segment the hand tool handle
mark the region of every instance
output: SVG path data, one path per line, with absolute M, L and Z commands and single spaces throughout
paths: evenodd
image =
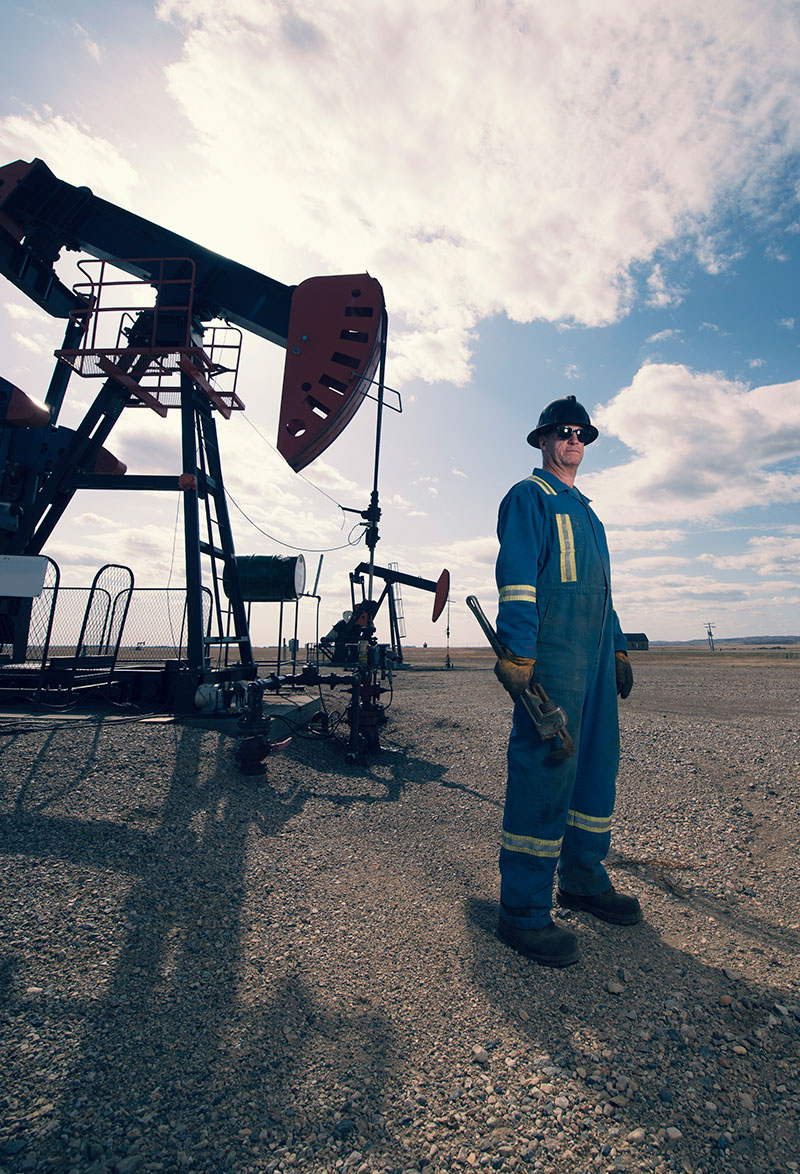
M 519 697 L 525 707 L 539 735 L 546 740 L 559 736 L 562 742 L 562 749 L 552 752 L 551 757 L 559 759 L 570 756 L 574 751 L 574 745 L 566 728 L 567 716 L 564 710 L 552 702 L 540 684 L 532 682 Z M 465 602 L 476 618 L 496 655 L 502 658 L 504 650 L 498 639 L 495 631 L 485 615 L 477 598 L 470 594 Z
M 478 600 L 473 594 L 466 598 L 466 603 L 476 618 L 492 648 L 498 658 L 502 657 L 504 650 L 498 639 L 495 631 L 485 615 Z

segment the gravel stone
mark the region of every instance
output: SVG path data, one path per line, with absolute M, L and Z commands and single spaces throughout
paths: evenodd
M 566 910 L 559 921 L 578 936 L 582 962 L 561 973 L 538 967 L 497 941 L 498 854 L 510 710 L 485 650 L 455 650 L 447 672 L 441 650 L 407 650 L 413 668 L 396 673 L 381 753 L 348 765 L 341 740 L 300 731 L 286 751 L 268 759 L 264 778 L 237 773 L 230 734 L 176 722 L 119 721 L 116 712 L 95 708 L 80 725 L 66 715 L 0 716 L 0 1049 L 0 1174 L 146 1174 L 151 1173 L 447 1174 L 477 1170 L 573 1174 L 628 1170 L 653 1174 L 762 1174 L 797 1169 L 800 1150 L 800 724 L 797 707 L 800 661 L 772 653 L 632 653 L 635 689 L 620 707 L 622 756 L 609 872 L 617 889 L 637 893 L 645 923 L 621 928 Z

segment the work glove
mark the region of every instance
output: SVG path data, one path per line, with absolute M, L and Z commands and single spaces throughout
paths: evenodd
M 497 678 L 512 698 L 518 698 L 524 691 L 531 681 L 535 662 L 533 658 L 519 657 L 510 652 L 507 648 L 503 647 L 502 654 L 498 659 L 494 668 L 494 672 Z
M 622 699 L 627 698 L 631 691 L 633 684 L 633 677 L 632 668 L 627 654 L 623 651 L 617 651 L 615 654 L 615 668 L 616 688 L 619 695 Z

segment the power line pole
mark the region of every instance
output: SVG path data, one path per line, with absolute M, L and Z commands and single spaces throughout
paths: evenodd
M 715 647 L 713 634 L 713 630 L 715 625 L 710 622 L 706 622 L 706 626 L 709 648 L 712 653 L 715 651 Z

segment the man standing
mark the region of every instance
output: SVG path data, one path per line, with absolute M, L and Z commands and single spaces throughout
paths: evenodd
M 500 504 L 498 527 L 500 547 L 496 570 L 499 599 L 497 633 L 504 650 L 495 667 L 495 674 L 513 698 L 518 699 L 532 679 L 540 682 L 552 699 L 566 711 L 576 753 L 562 762 L 549 758 L 554 743 L 540 738 L 523 704 L 516 699 L 508 752 L 508 775 L 500 857 L 501 897 L 498 936 L 510 946 L 543 965 L 566 966 L 578 961 L 577 937 L 550 921 L 553 881 L 558 867 L 557 904 L 618 924 L 634 924 L 643 918 L 637 899 L 616 892 L 602 863 L 609 849 L 619 751 L 617 693 L 626 698 L 634 682 L 624 637 L 612 606 L 609 555 L 603 526 L 573 482 L 586 448 L 599 435 L 584 407 L 572 395 L 545 406 L 527 442 L 542 451 L 542 468 L 514 486 Z

